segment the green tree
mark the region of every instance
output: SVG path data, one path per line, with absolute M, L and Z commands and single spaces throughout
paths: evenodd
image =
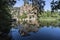
M 29 0 L 32 1 L 33 8 L 34 7 L 36 7 L 38 11 L 38 13 L 42 14 L 40 13 L 44 11 L 45 1 L 43 0 Z
M 11 7 L 16 3 L 16 0 L 0 0 L 0 40 L 9 40 L 8 34 L 10 30 L 11 26 L 11 21 L 10 23 L 11 19 L 11 16 L 10 11 L 11 13 L 10 8 Z
M 57 12 L 59 8 L 60 10 L 60 0 L 55 1 L 53 0 L 52 0 L 51 5 L 51 12 L 54 12 L 56 10 Z
M 38 13 L 42 13 L 44 11 L 45 1 L 43 0 L 24 0 L 24 4 L 29 3 L 29 1 L 32 2 L 32 6 L 36 8 L 37 8 L 38 12 Z
M 24 5 L 27 4 L 29 4 L 29 0 L 22 0 L 24 1 Z

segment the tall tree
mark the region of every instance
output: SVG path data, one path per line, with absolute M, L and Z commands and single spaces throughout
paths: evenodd
M 55 4 L 54 0 L 52 0 L 51 5 L 51 12 L 54 12 L 54 8 Z
M 43 0 L 29 0 L 32 1 L 33 8 L 34 7 L 36 7 L 38 11 L 38 13 L 39 13 L 43 12 L 45 4 L 45 1 Z
M 0 40 L 9 40 L 8 35 L 9 32 L 11 27 L 11 22 L 10 21 L 11 19 L 10 8 L 11 7 L 16 3 L 16 0 L 0 0 Z
M 29 3 L 29 1 L 33 2 L 32 3 L 32 7 L 35 7 L 37 9 L 38 13 L 42 14 L 40 13 L 44 11 L 45 1 L 44 0 L 24 0 L 24 4 Z
M 51 12 L 54 12 L 55 10 L 59 11 L 57 10 L 60 9 L 60 0 L 55 1 L 53 0 L 52 0 L 51 5 Z
M 45 1 L 44 0 L 38 0 L 38 4 L 39 10 L 38 10 L 41 15 L 41 11 L 42 13 L 44 11 Z

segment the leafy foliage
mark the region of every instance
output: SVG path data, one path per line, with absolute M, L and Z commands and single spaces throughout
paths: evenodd
M 9 32 L 11 27 L 11 21 L 10 23 L 11 19 L 10 8 L 11 7 L 17 2 L 14 0 L 0 0 L 0 40 L 9 40 L 8 35 Z
M 27 14 L 26 13 L 22 13 L 24 14 L 19 17 L 22 19 L 23 19 L 27 18 Z
M 43 0 L 32 0 L 32 4 L 34 8 L 35 5 L 37 7 L 38 13 L 40 13 L 44 11 L 45 1 Z
M 54 2 L 54 0 L 52 0 L 51 5 L 51 12 L 55 12 L 53 11 L 56 10 L 60 9 L 60 0 L 58 0 Z
M 25 5 L 27 3 L 29 3 L 29 1 L 32 2 L 32 6 L 36 8 L 37 8 L 39 14 L 40 13 L 44 11 L 45 1 L 43 0 L 24 0 Z

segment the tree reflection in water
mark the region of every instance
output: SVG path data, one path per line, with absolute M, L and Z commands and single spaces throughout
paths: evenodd
M 21 27 L 19 33 L 20 31 L 21 35 L 30 35 L 27 33 L 32 32 L 37 32 L 39 29 L 41 27 L 48 26 L 46 27 L 53 26 L 55 27 L 60 25 L 58 21 L 54 21 L 48 22 L 50 21 L 46 22 L 48 21 L 40 21 L 39 26 L 26 23 L 25 24 L 21 24 L 23 28 L 22 29 Z

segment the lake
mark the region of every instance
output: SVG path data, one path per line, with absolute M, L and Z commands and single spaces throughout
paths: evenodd
M 10 32 L 10 36 L 12 37 L 12 40 L 60 40 L 60 27 L 59 26 L 53 27 L 55 26 L 48 26 L 50 27 L 45 26 L 44 27 L 40 27 L 38 31 L 36 32 L 29 32 L 30 35 L 24 36 L 20 36 L 22 35 L 18 32 L 19 30 L 20 29 L 16 29 L 12 28 Z

